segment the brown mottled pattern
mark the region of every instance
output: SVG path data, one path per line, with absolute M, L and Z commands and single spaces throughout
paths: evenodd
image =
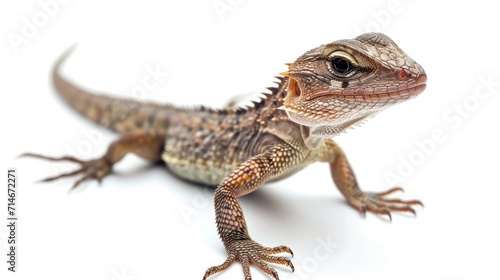
M 186 179 L 211 185 L 217 185 L 233 170 L 244 161 L 253 156 L 261 153 L 282 140 L 270 131 L 269 128 L 284 122 L 299 133 L 300 127 L 296 124 L 289 121 L 285 112 L 276 110 L 280 106 L 286 84 L 286 79 L 280 78 L 278 87 L 272 89 L 272 94 L 266 96 L 259 103 L 255 103 L 252 108 L 219 111 L 207 109 L 197 110 L 187 110 L 171 116 L 169 120 L 170 124 L 168 128 L 165 151 L 162 157 L 172 171 Z M 268 116 L 274 115 L 274 119 Z
M 250 157 L 260 153 L 281 140 L 268 130 L 275 125 L 283 126 L 284 121 L 290 129 L 295 129 L 298 135 L 300 130 L 300 126 L 288 120 L 285 112 L 276 109 L 281 106 L 286 90 L 288 78 L 278 77 L 277 87 L 269 88 L 271 93 L 265 94 L 260 102 L 255 102 L 252 107 L 221 110 L 216 110 L 200 107 L 182 109 L 171 106 L 152 103 L 140 103 L 136 101 L 127 99 L 118 99 L 94 94 L 76 86 L 60 76 L 59 69 L 67 55 L 63 55 L 54 68 L 53 77 L 55 87 L 64 99 L 80 113 L 97 123 L 116 132 L 125 133 L 136 130 L 148 130 L 161 131 L 166 135 L 165 147 L 162 158 L 172 172 L 183 178 L 200 183 L 211 185 L 217 185 L 233 170 L 240 164 Z
M 371 212 L 390 216 L 391 211 L 414 212 L 412 206 L 422 204 L 417 200 L 389 199 L 385 197 L 401 188 L 394 188 L 381 193 L 365 192 L 358 186 L 354 172 L 341 149 L 331 138 L 340 132 L 389 107 L 416 96 L 425 89 L 426 75 L 422 67 L 409 57 L 386 34 L 368 33 L 349 40 L 339 40 L 310 50 L 289 65 L 289 71 L 278 77 L 277 86 L 259 102 L 248 108 L 215 110 L 198 107 L 187 109 L 102 96 L 84 90 L 67 81 L 59 75 L 59 67 L 68 54 L 64 54 L 55 65 L 53 75 L 55 88 L 68 104 L 93 121 L 123 135 L 120 139 L 111 144 L 104 156 L 86 161 L 67 156 L 59 158 L 30 154 L 25 155 L 54 161 L 65 160 L 80 164 L 81 168 L 72 172 L 44 179 L 48 181 L 79 174 L 84 174 L 74 185 L 91 178 L 100 180 L 111 172 L 113 165 L 128 153 L 134 153 L 150 161 L 163 160 L 171 171 L 188 180 L 211 185 L 218 185 L 215 194 L 215 206 L 217 230 L 228 254 L 226 261 L 207 270 L 203 279 L 226 269 L 235 261 L 242 263 L 245 279 L 251 279 L 249 266 L 253 265 L 273 278 L 278 280 L 278 273 L 268 263 L 281 264 L 295 269 L 287 257 L 273 255 L 279 253 L 293 254 L 287 246 L 266 247 L 251 239 L 242 210 L 236 198 L 256 190 L 265 182 L 283 178 L 316 161 L 329 163 L 334 182 L 350 204 L 361 213 Z

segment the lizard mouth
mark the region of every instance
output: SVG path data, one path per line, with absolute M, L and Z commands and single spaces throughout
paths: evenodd
M 381 91 L 376 93 L 358 93 L 354 92 L 350 94 L 351 93 L 340 92 L 320 92 L 313 95 L 308 98 L 308 101 L 324 97 L 334 97 L 338 99 L 376 101 L 378 100 L 383 101 L 391 99 L 397 100 L 401 99 L 405 99 L 411 98 L 416 96 L 425 90 L 427 78 L 425 74 L 421 74 L 415 81 L 409 83 L 406 87 L 402 89 Z M 372 92 L 376 90 L 374 89 Z
M 378 93 L 357 93 L 333 92 L 330 91 L 320 92 L 306 98 L 307 102 L 317 99 L 326 97 L 352 101 L 360 101 L 372 103 L 377 103 L 383 106 L 389 103 L 397 103 L 415 97 L 425 90 L 427 78 L 425 74 L 421 74 L 415 81 L 409 83 L 406 88 Z M 320 116 L 296 107 L 291 104 L 286 104 L 286 102 L 280 109 L 306 117 L 320 118 Z M 300 95 L 300 91 L 295 86 L 291 92 Z

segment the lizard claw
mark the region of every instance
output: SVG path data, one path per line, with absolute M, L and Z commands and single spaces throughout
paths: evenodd
M 293 264 L 289 258 L 280 256 L 273 256 L 274 254 L 283 253 L 288 253 L 293 256 L 291 249 L 285 246 L 280 246 L 271 248 L 269 247 L 265 247 L 250 239 L 234 241 L 227 249 L 229 256 L 223 264 L 209 268 L 205 273 L 203 280 L 205 280 L 209 277 L 225 270 L 236 260 L 240 262 L 243 268 L 244 276 L 246 280 L 251 280 L 250 268 L 250 264 L 254 265 L 266 274 L 276 280 L 280 279 L 276 270 L 267 264 L 268 263 L 279 264 L 287 266 L 291 268 L 292 272 L 295 270 Z
M 372 192 L 361 192 L 350 199 L 349 202 L 352 205 L 360 212 L 365 216 L 367 211 L 377 214 L 382 215 L 387 215 L 390 221 L 392 221 L 392 217 L 391 212 L 407 212 L 411 213 L 416 216 L 416 211 L 411 207 L 414 205 L 419 205 L 423 207 L 423 203 L 418 200 L 412 200 L 390 199 L 385 197 L 395 192 L 400 191 L 404 192 L 401 187 L 395 187 L 383 192 L 376 193 Z
M 81 167 L 76 170 L 40 180 L 39 182 L 48 182 L 60 179 L 61 178 L 69 177 L 80 174 L 84 175 L 80 178 L 72 185 L 71 190 L 75 189 L 78 186 L 83 182 L 87 180 L 92 178 L 97 179 L 98 182 L 101 182 L 104 177 L 111 172 L 111 166 L 108 162 L 104 157 L 93 160 L 85 161 L 70 156 L 56 157 L 52 157 L 36 154 L 29 153 L 25 153 L 19 157 L 32 157 L 52 161 L 67 161 L 79 164 Z
M 394 187 L 388 190 L 382 192 L 376 193 L 378 195 L 384 197 L 382 196 L 386 196 L 399 191 L 404 193 L 404 189 L 403 188 L 398 186 L 399 187 Z

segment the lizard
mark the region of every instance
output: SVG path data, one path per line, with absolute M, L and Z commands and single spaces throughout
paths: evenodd
M 334 183 L 350 205 L 362 214 L 369 212 L 390 217 L 392 212 L 409 212 L 415 214 L 414 206 L 423 204 L 418 200 L 405 200 L 386 197 L 403 188 L 395 187 L 383 192 L 365 192 L 359 187 L 353 170 L 341 148 L 332 139 L 340 133 L 389 107 L 415 97 L 426 89 L 427 75 L 422 67 L 406 54 L 386 35 L 379 33 L 366 33 L 351 39 L 339 40 L 311 49 L 287 65 L 289 69 L 275 78 L 276 85 L 250 106 L 237 107 L 229 106 L 223 109 L 210 109 L 202 106 L 183 108 L 169 104 L 143 103 L 130 99 L 115 98 L 83 89 L 62 76 L 59 69 L 72 50 L 62 54 L 53 67 L 52 78 L 55 89 L 66 102 L 84 116 L 102 126 L 120 134 L 121 138 L 110 144 L 104 156 L 95 159 L 84 160 L 69 156 L 53 157 L 31 153 L 23 155 L 54 161 L 69 161 L 80 165 L 76 170 L 46 178 L 45 182 L 76 175 L 82 176 L 73 183 L 72 189 L 89 179 L 101 180 L 112 172 L 112 166 L 129 153 L 133 153 L 151 162 L 163 162 L 170 171 L 186 180 L 216 187 L 214 193 L 215 220 L 219 236 L 227 252 L 227 258 L 222 264 L 206 269 L 203 280 L 225 270 L 235 262 L 241 262 L 245 279 L 251 279 L 250 265 L 253 265 L 274 279 L 279 279 L 278 272 L 269 264 L 280 264 L 295 270 L 290 258 L 275 254 L 286 253 L 293 257 L 293 251 L 287 246 L 267 247 L 253 240 L 250 236 L 245 219 L 237 198 L 254 191 L 266 182 L 275 181 L 289 176 L 314 162 L 328 162 Z

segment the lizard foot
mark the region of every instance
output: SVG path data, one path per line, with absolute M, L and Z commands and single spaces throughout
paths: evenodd
M 93 160 L 85 161 L 69 156 L 58 157 L 52 157 L 36 154 L 26 153 L 20 156 L 23 157 L 32 157 L 52 161 L 67 161 L 79 164 L 81 167 L 77 170 L 46 178 L 39 181 L 43 182 L 47 182 L 56 180 L 61 178 L 68 177 L 80 174 L 84 175 L 74 183 L 71 189 L 75 189 L 78 185 L 84 181 L 92 178 L 96 179 L 100 182 L 105 176 L 111 172 L 111 164 L 104 157 Z
M 250 268 L 250 264 L 254 265 L 262 271 L 276 280 L 279 279 L 277 271 L 266 263 L 281 264 L 290 267 L 294 272 L 294 267 L 291 261 L 287 257 L 273 256 L 274 254 L 283 253 L 287 253 L 293 256 L 291 249 L 285 246 L 280 246 L 271 248 L 269 247 L 265 247 L 250 239 L 242 240 L 235 241 L 227 247 L 227 251 L 229 256 L 223 264 L 209 268 L 202 279 L 205 280 L 211 276 L 227 269 L 235 260 L 240 262 L 243 267 L 243 269 L 245 280 L 251 280 Z
M 361 192 L 354 196 L 348 201 L 351 205 L 364 215 L 365 215 L 367 211 L 377 214 L 383 215 L 387 215 L 392 222 L 391 212 L 409 212 L 416 215 L 415 210 L 410 206 L 414 205 L 418 205 L 423 206 L 422 202 L 418 200 L 412 200 L 390 199 L 385 197 L 391 194 L 398 191 L 403 191 L 402 187 L 396 187 L 386 191 L 377 193 L 371 192 Z

